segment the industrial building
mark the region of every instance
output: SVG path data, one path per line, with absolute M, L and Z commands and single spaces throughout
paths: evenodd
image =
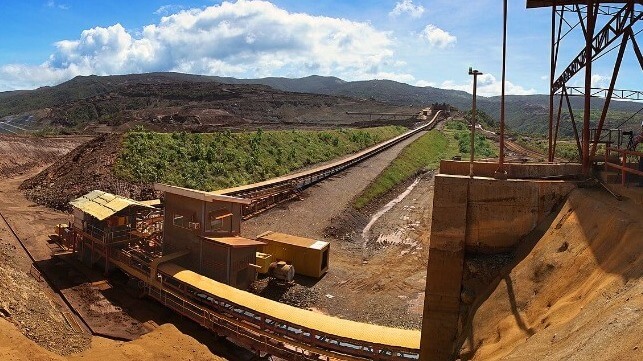
M 256 279 L 256 252 L 264 243 L 238 236 L 240 232 L 242 205 L 249 204 L 250 200 L 162 184 L 156 184 L 155 189 L 165 192 L 165 216 L 163 230 L 163 254 L 170 254 L 183 251 L 189 251 L 188 255 L 179 258 L 176 262 L 180 265 L 217 281 L 245 290 Z
M 146 243 L 151 254 L 157 243 L 152 237 L 155 233 L 151 230 L 155 229 L 149 220 L 158 220 L 161 212 L 151 205 L 120 196 L 98 190 L 94 190 L 70 202 L 72 209 L 73 219 L 71 226 L 73 233 L 67 236 L 67 242 L 82 260 L 91 264 L 101 259 L 105 259 L 105 272 L 109 270 L 110 264 L 106 261 L 112 249 L 117 248 L 137 247 Z

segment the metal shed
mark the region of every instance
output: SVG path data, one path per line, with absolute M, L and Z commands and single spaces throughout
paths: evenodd
M 154 209 L 152 207 L 140 202 L 127 198 L 102 191 L 94 190 L 68 203 L 73 207 L 73 227 L 103 244 L 109 244 L 117 242 L 127 242 L 136 237 L 131 232 L 136 230 L 136 221 L 141 212 Z
M 257 240 L 265 243 L 260 252 L 272 255 L 272 259 L 275 261 L 283 260 L 293 265 L 297 274 L 318 278 L 322 276 L 328 271 L 330 246 L 329 242 L 307 238 L 269 231 L 258 236 Z

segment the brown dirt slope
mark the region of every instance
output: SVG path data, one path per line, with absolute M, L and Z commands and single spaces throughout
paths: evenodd
M 152 332 L 134 341 L 124 343 L 95 337 L 92 342 L 92 347 L 84 352 L 64 357 L 45 350 L 26 338 L 7 321 L 0 319 L 0 360 L 23 361 L 74 361 L 78 360 L 93 361 L 111 360 L 116 361 L 128 361 L 132 360 L 145 361 L 179 360 L 192 361 L 220 361 L 225 359 L 212 355 L 206 347 L 190 337 L 182 334 L 172 325 L 166 324 L 159 327 Z
M 79 146 L 58 160 L 43 171 L 21 184 L 20 189 L 24 190 L 28 198 L 36 203 L 60 210 L 68 210 L 68 202 L 81 195 L 97 189 L 137 199 L 153 199 L 153 192 L 152 185 L 146 184 L 132 184 L 118 179 L 110 172 L 118 156 L 121 145 L 121 134 L 103 134 Z
M 475 360 L 587 360 L 591 359 L 612 360 L 631 360 L 643 358 L 643 258 L 643 207 L 630 200 L 619 202 L 605 192 L 589 189 L 574 191 L 550 227 L 528 256 L 515 267 L 511 273 L 502 280 L 488 299 L 477 311 L 469 339 L 465 341 L 461 356 L 467 360 L 472 353 Z
M 68 152 L 86 139 L 79 137 L 28 137 L 0 135 L 0 174 L 0 178 L 8 177 L 22 174 L 34 167 L 40 167 L 52 162 L 58 157 Z

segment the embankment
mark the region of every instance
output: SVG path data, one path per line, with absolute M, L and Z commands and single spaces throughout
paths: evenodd
M 527 256 L 496 284 L 490 296 L 477 310 L 468 330 L 468 335 L 460 354 L 462 359 L 485 360 L 587 360 L 591 359 L 612 360 L 633 360 L 643 358 L 643 283 L 641 279 L 643 272 L 643 207 L 630 200 L 619 202 L 607 193 L 597 189 L 577 189 L 572 192 L 554 221 Z

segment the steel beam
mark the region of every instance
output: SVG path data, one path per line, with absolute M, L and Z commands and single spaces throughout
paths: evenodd
M 592 61 L 594 52 L 592 36 L 595 30 L 596 16 L 594 9 L 592 0 L 587 0 L 587 31 L 585 35 L 586 43 L 583 59 L 585 62 L 585 92 L 589 93 L 591 89 Z M 583 173 L 588 177 L 590 173 L 590 156 L 589 158 L 590 125 L 591 97 L 585 96 L 584 101 L 583 128 L 582 135 L 582 165 Z M 612 19 L 613 21 L 616 17 Z
M 643 100 L 643 90 L 633 90 L 617 89 L 613 89 L 612 94 L 612 99 L 618 99 L 625 100 L 638 101 Z M 592 87 L 589 96 L 593 97 L 597 97 L 606 98 L 609 90 L 608 88 L 602 88 Z M 571 87 L 567 86 L 566 89 L 569 96 L 585 96 L 584 88 L 580 87 Z
M 609 107 L 612 97 L 615 85 L 621 65 L 623 57 L 631 31 L 623 36 L 616 62 L 613 72 L 609 87 L 607 91 L 606 96 L 601 115 L 594 138 L 594 141 L 592 145 L 591 156 L 594 157 L 596 152 L 597 144 L 600 138 L 603 126 Z M 586 98 L 590 98 L 587 95 Z
M 579 159 L 583 158 L 582 157 L 582 149 L 579 135 L 577 127 L 574 116 L 573 110 L 571 106 L 571 102 L 570 102 L 568 93 L 567 92 L 566 87 L 563 87 L 563 94 L 565 97 L 568 108 L 568 110 L 572 124 L 576 142 L 578 151 Z
M 586 48 L 577 55 L 552 85 L 552 92 L 556 92 L 560 90 L 564 84 L 585 67 L 597 56 L 617 39 L 627 31 L 631 31 L 632 25 L 643 17 L 643 12 L 634 15 L 632 3 L 628 3 L 622 7 L 602 29 L 591 39 L 586 35 Z M 588 5 L 587 23 L 592 22 L 592 29 L 587 29 L 590 35 L 594 32 L 592 31 L 596 21 L 596 6 L 591 6 L 593 1 L 587 1 Z M 592 50 L 587 52 L 588 48 Z
M 551 42 L 550 65 L 550 85 L 553 85 L 556 69 L 557 45 L 560 41 L 560 30 L 558 34 L 558 42 L 555 37 L 556 31 L 556 1 L 554 0 L 554 6 L 552 7 L 551 30 Z M 548 137 L 548 161 L 553 162 L 554 155 L 553 150 L 553 145 L 552 141 L 553 137 L 553 118 L 554 96 L 553 86 L 550 86 L 549 102 Z

